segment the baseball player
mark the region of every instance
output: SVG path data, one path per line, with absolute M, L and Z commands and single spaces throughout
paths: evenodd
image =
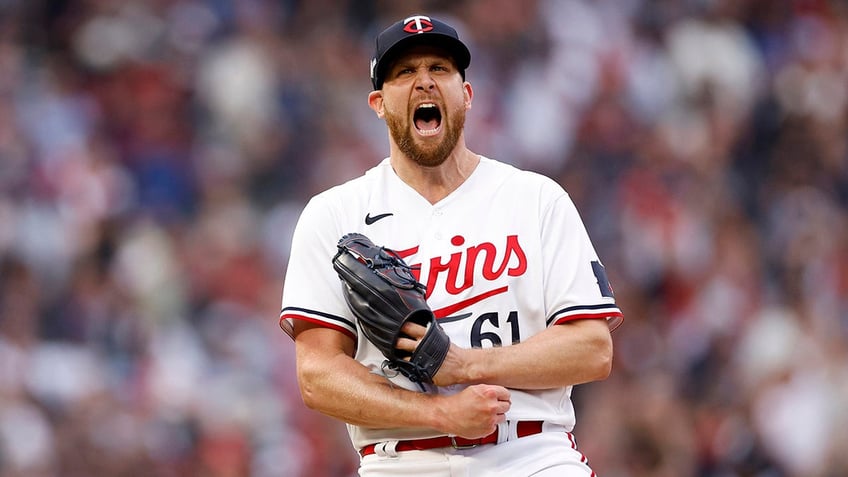
M 296 226 L 282 299 L 281 327 L 295 340 L 299 383 L 305 405 L 347 423 L 352 444 L 361 456 L 360 476 L 594 476 L 572 433 L 576 421 L 570 397 L 573 385 L 607 378 L 612 366 L 611 331 L 623 320 L 603 266 L 567 193 L 553 180 L 474 153 L 466 147 L 463 126 L 466 112 L 472 108 L 473 88 L 464 76 L 472 55 L 451 26 L 425 15 L 413 15 L 388 27 L 378 36 L 371 66 L 372 91 L 367 98 L 370 108 L 388 124 L 390 155 L 360 177 L 320 193 L 308 202 Z M 430 384 L 415 383 L 386 365 L 385 357 L 367 340 L 345 301 L 338 277 L 331 264 L 340 236 L 357 232 L 392 250 L 412 266 L 416 279 L 426 286 L 426 299 L 451 341 L 447 355 Z M 396 348 L 414 352 L 426 330 L 408 322 Z

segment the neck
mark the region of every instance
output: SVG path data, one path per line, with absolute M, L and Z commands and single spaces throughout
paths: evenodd
M 390 160 L 393 168 L 398 177 L 411 187 L 432 204 L 439 202 L 459 187 L 474 171 L 480 160 L 479 155 L 462 146 L 456 148 L 441 165 L 430 167 L 421 166 L 400 153 L 393 153 Z

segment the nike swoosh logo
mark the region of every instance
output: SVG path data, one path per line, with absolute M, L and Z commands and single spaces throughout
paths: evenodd
M 379 220 L 389 216 L 393 216 L 393 213 L 387 213 L 376 215 L 372 217 L 369 212 L 369 214 L 366 214 L 365 219 L 365 224 L 367 225 L 371 225 Z

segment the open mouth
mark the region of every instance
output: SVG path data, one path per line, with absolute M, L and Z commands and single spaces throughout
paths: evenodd
M 415 110 L 413 116 L 413 123 L 420 134 L 424 136 L 429 136 L 437 134 L 439 132 L 441 124 L 442 116 L 440 109 L 433 103 L 421 103 Z

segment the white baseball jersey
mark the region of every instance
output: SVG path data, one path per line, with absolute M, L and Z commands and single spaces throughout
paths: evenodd
M 606 275 L 571 199 L 557 183 L 547 177 L 483 157 L 474 172 L 461 186 L 436 204 L 431 204 L 395 174 L 387 158 L 360 177 L 316 195 L 305 207 L 295 230 L 283 294 L 280 324 L 291 335 L 292 319 L 307 320 L 343 332 L 357 341 L 355 359 L 377 374 L 386 375 L 397 385 L 412 390 L 422 390 L 403 376 L 381 368 L 385 358 L 358 330 L 356 320 L 343 299 L 341 284 L 331 262 L 338 241 L 345 233 L 360 232 L 376 243 L 399 252 L 406 262 L 419 270 L 418 279 L 427 286 L 427 300 L 452 342 L 462 347 L 507 346 L 521 342 L 551 326 L 578 318 L 606 318 L 613 329 L 622 319 Z M 570 397 L 571 387 L 546 390 L 512 390 L 508 420 L 542 420 L 572 428 L 575 418 Z M 440 434 L 420 429 L 375 429 L 348 425 L 351 439 L 357 449 L 374 442 L 432 437 Z M 427 392 L 454 393 L 461 387 L 431 388 Z

